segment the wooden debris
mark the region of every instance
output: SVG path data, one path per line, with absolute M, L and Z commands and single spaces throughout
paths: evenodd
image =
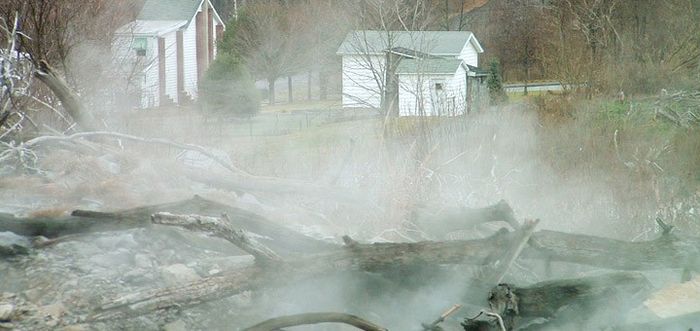
M 251 255 L 255 257 L 256 261 L 262 263 L 270 263 L 283 260 L 280 256 L 272 250 L 258 242 L 243 230 L 233 228 L 231 219 L 225 214 L 220 218 L 196 215 L 179 215 L 162 212 L 151 215 L 151 221 L 156 224 L 175 226 L 182 227 L 187 229 L 209 233 L 213 236 L 227 240 Z
M 591 315 L 597 309 L 607 309 L 611 301 L 617 303 L 615 307 L 616 313 L 621 314 L 639 304 L 651 289 L 651 285 L 642 274 L 630 272 L 623 272 L 597 276 L 585 277 L 574 279 L 567 279 L 543 282 L 525 287 L 519 287 L 509 284 L 500 284 L 490 291 L 488 302 L 491 311 L 502 316 L 507 330 L 514 329 L 520 318 L 550 318 L 559 317 L 566 312 L 577 315 L 568 316 L 560 319 L 565 321 L 569 318 L 584 318 Z
M 326 312 L 321 313 L 309 313 L 285 316 L 270 319 L 243 330 L 244 331 L 270 331 L 279 330 L 285 327 L 290 327 L 302 325 L 325 323 L 338 323 L 350 325 L 362 330 L 369 331 L 388 331 L 387 329 L 356 316 L 342 313 Z
M 491 222 L 505 222 L 513 229 L 518 229 L 520 226 L 514 216 L 513 210 L 506 201 L 502 200 L 495 204 L 482 208 L 452 208 L 441 210 L 436 213 L 430 213 L 420 209 L 415 212 L 413 216 L 414 223 L 427 233 L 437 238 L 443 238 L 448 233 L 456 231 L 468 229 L 476 225 Z
M 230 218 L 230 224 L 234 227 L 248 230 L 265 237 L 260 240 L 277 251 L 288 253 L 301 252 L 305 253 L 316 252 L 335 247 L 334 245 L 323 242 L 301 234 L 278 225 L 256 214 L 197 196 L 190 199 L 169 203 L 146 206 L 114 212 L 102 212 L 79 210 L 73 211 L 70 216 L 51 218 L 46 217 L 24 218 L 19 218 L 6 214 L 0 214 L 0 231 L 10 231 L 20 235 L 29 236 L 43 236 L 49 238 L 55 238 L 67 235 L 101 231 L 118 230 L 147 226 L 151 225 L 150 216 L 159 212 L 167 212 L 181 214 L 214 215 L 227 214 Z

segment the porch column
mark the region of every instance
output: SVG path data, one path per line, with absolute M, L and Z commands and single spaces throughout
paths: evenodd
M 159 36 L 158 41 L 158 67 L 159 87 L 158 85 L 159 93 L 159 107 L 165 104 L 167 99 L 166 94 L 166 79 L 165 46 L 165 38 Z
M 183 104 L 186 99 L 185 94 L 185 90 L 184 81 L 185 83 L 184 74 L 184 38 L 182 29 L 176 32 L 176 57 L 177 65 L 176 63 L 177 71 L 177 98 L 176 102 L 179 104 Z

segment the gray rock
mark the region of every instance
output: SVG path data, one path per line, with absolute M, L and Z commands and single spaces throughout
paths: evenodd
M 177 320 L 175 321 L 167 324 L 163 326 L 163 330 L 166 331 L 187 331 L 186 324 L 181 320 Z
M 21 254 L 27 254 L 32 246 L 30 241 L 26 238 L 22 236 L 17 235 L 12 232 L 0 232 L 0 256 L 9 256 Z
M 4 303 L 6 304 L 0 304 L 0 321 L 7 321 L 11 320 L 11 318 L 15 310 L 15 306 L 14 305 L 9 303 Z
M 146 269 L 151 267 L 152 265 L 151 260 L 147 255 L 143 254 L 138 254 L 134 255 L 134 262 L 137 267 Z
M 192 281 L 196 280 L 200 278 L 198 274 L 192 269 L 188 267 L 183 264 L 174 264 L 161 268 L 161 274 L 166 283 L 170 285 L 174 285 Z

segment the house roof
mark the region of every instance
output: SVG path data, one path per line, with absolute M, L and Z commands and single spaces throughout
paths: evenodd
M 119 28 L 116 32 L 118 34 L 138 35 L 145 36 L 162 36 L 168 33 L 176 30 L 188 23 L 186 20 L 162 21 L 144 20 L 136 20 L 125 25 Z
M 176 21 L 185 20 L 188 24 L 194 17 L 197 11 L 205 0 L 146 0 L 137 18 L 139 20 L 168 21 Z M 213 11 L 216 19 L 223 24 L 223 21 L 220 17 L 215 9 Z
M 195 14 L 197 10 L 202 2 L 202 0 L 147 0 L 141 10 L 137 18 L 139 20 L 171 21 L 176 20 L 185 20 L 189 22 Z
M 481 68 L 470 65 L 467 65 L 469 71 L 473 73 L 474 73 L 475 76 L 486 76 L 488 75 L 488 71 Z
M 390 48 L 404 48 L 435 55 L 459 55 L 467 42 L 471 42 L 479 53 L 484 51 L 474 36 L 472 32 L 466 31 L 388 31 L 362 30 L 349 32 L 345 39 L 338 49 L 337 54 L 341 55 L 346 54 L 379 54 Z
M 432 58 L 414 59 L 404 58 L 399 63 L 396 70 L 396 74 L 441 74 L 450 75 L 454 74 L 463 63 L 461 59 L 441 58 Z

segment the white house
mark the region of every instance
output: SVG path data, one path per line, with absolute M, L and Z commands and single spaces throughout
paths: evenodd
M 183 104 L 197 98 L 198 92 L 198 84 L 216 55 L 216 40 L 222 37 L 225 26 L 223 21 L 209 0 L 147 0 L 135 21 L 129 23 L 117 30 L 113 47 L 113 56 L 121 74 L 128 82 L 130 93 L 125 97 L 137 100 L 132 105 L 138 108 L 150 108 L 170 104 Z
M 336 53 L 342 57 L 342 107 L 360 107 L 367 108 L 398 107 L 398 114 L 403 115 L 457 115 L 469 111 L 475 97 L 479 95 L 484 74 L 478 68 L 478 55 L 484 51 L 473 33 L 466 31 L 352 31 L 346 37 Z

